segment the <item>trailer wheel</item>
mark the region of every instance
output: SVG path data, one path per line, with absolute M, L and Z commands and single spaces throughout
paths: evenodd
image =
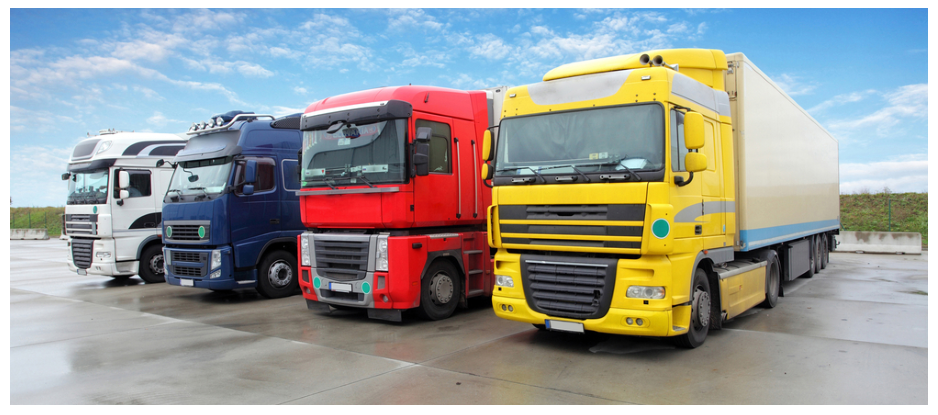
M 816 235 L 814 238 L 814 245 L 815 261 L 814 260 L 815 267 L 815 275 L 821 271 L 822 267 L 823 246 L 822 239 L 822 235 Z
M 710 284 L 705 271 L 699 267 L 694 274 L 694 280 L 692 292 L 691 315 L 691 320 L 686 334 L 676 337 L 675 340 L 678 346 L 686 348 L 696 348 L 703 344 L 708 334 L 710 326 L 711 310 Z
M 829 239 L 826 234 L 821 236 L 823 241 L 822 245 L 821 262 L 821 268 L 824 269 L 826 268 L 829 262 Z
M 461 295 L 461 279 L 459 273 L 452 264 L 446 261 L 434 261 L 427 270 L 421 280 L 421 294 L 420 306 L 417 310 L 420 315 L 430 320 L 441 320 L 450 317 L 456 309 Z
M 165 282 L 164 269 L 164 260 L 162 246 L 155 244 L 147 247 L 143 250 L 138 267 L 138 275 L 148 284 Z
M 769 309 L 776 307 L 780 290 L 780 268 L 777 254 L 774 251 L 770 250 L 766 258 L 767 259 L 766 274 L 766 299 L 760 305 L 761 307 Z
M 801 277 L 807 278 L 811 278 L 815 275 L 816 262 L 816 255 L 815 240 L 812 236 L 812 238 L 808 238 L 809 244 L 809 268 Z
M 258 269 L 258 280 L 256 290 L 263 296 L 269 298 L 280 298 L 290 296 L 299 293 L 299 287 L 296 269 L 297 269 L 297 261 L 295 256 L 285 251 L 277 250 L 266 255 L 262 261 Z

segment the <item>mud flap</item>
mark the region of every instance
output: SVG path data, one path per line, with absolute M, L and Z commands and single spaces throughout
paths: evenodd
M 402 322 L 402 314 L 401 310 L 389 309 L 374 309 L 370 308 L 366 310 L 369 318 L 389 321 L 396 322 Z
M 315 311 L 323 311 L 328 313 L 330 312 L 330 308 L 328 304 L 312 300 L 306 299 L 307 309 Z

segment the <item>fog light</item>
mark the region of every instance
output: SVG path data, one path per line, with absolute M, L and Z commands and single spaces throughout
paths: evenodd
M 633 319 L 630 317 L 626 319 L 626 323 L 629 325 L 632 325 L 633 323 Z
M 508 307 L 508 311 L 511 312 L 513 312 L 513 307 L 509 305 Z
M 502 310 L 505 311 L 506 311 L 507 308 L 505 304 L 502 304 L 501 307 Z
M 643 320 L 640 318 L 639 317 L 636 321 L 637 325 L 642 326 L 643 324 Z
M 211 279 L 219 278 L 221 275 L 221 270 L 214 271 L 216 272 L 211 273 L 210 278 Z
M 495 284 L 498 286 L 509 287 L 513 287 L 513 278 L 509 276 L 500 275 L 496 275 L 496 280 Z

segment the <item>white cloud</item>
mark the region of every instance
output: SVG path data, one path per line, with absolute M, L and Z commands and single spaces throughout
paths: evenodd
M 468 49 L 473 56 L 476 56 L 491 60 L 500 60 L 512 52 L 513 48 L 505 43 L 504 40 L 493 34 L 486 34 L 478 36 L 479 42 Z
M 803 82 L 799 76 L 788 74 L 780 74 L 780 75 L 772 77 L 773 81 L 790 96 L 794 96 L 810 94 L 817 86 L 817 84 L 812 82 Z
M 840 193 L 845 194 L 857 193 L 864 190 L 877 191 L 887 187 L 894 192 L 925 192 L 928 188 L 928 159 L 927 154 L 913 154 L 895 157 L 887 161 L 881 161 L 865 163 L 841 163 L 840 168 Z
M 294 92 L 301 95 L 304 95 L 308 93 L 308 91 L 306 88 L 298 86 L 295 86 L 293 89 Z
M 928 84 L 914 84 L 900 87 L 893 91 L 889 91 L 883 95 L 886 99 L 886 106 L 870 114 L 865 115 L 859 118 L 838 120 L 828 123 L 829 128 L 833 130 L 851 131 L 862 130 L 875 130 L 881 137 L 890 134 L 890 128 L 900 124 L 903 120 L 916 119 L 926 119 L 928 111 Z
M 264 77 L 264 78 L 273 76 L 274 72 L 268 70 L 257 64 L 248 63 L 248 62 L 239 61 L 235 63 L 237 68 L 240 73 L 246 76 L 260 77 Z
M 820 112 L 830 108 L 842 105 L 849 103 L 858 102 L 862 100 L 870 94 L 876 93 L 876 90 L 866 90 L 868 91 L 853 92 L 845 94 L 841 94 L 814 106 L 806 111 L 813 114 Z
M 426 13 L 421 9 L 393 9 L 389 10 L 388 31 L 392 32 L 403 31 L 412 31 L 417 30 L 422 32 L 427 31 L 439 31 L 444 28 L 444 25 L 436 21 L 434 17 Z
M 166 118 L 160 111 L 155 111 L 153 116 L 149 117 L 146 121 L 150 124 L 160 127 L 164 126 L 169 123 L 184 123 L 184 121 Z
M 133 90 L 143 95 L 146 99 L 160 100 L 160 101 L 164 99 L 161 95 L 152 89 L 137 85 L 133 85 Z M 126 86 L 125 89 L 126 91 Z
M 10 193 L 14 206 L 64 206 L 67 189 L 67 183 L 61 180 L 61 174 L 66 172 L 68 161 L 72 151 L 72 145 L 62 146 L 44 144 L 42 145 L 28 145 L 11 147 L 10 152 L 11 160 L 16 160 L 16 170 L 28 172 L 30 174 L 11 175 L 10 186 Z

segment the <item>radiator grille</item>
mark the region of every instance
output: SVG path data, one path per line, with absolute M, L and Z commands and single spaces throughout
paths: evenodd
M 553 316 L 582 319 L 603 317 L 608 310 L 614 286 L 615 268 L 615 260 L 607 260 L 593 259 L 587 262 L 574 262 L 525 259 L 522 275 L 522 280 L 528 304 L 536 311 Z
M 202 273 L 203 267 L 195 267 L 185 266 L 173 265 L 173 274 L 177 276 L 192 277 L 200 277 L 204 276 Z
M 625 249 L 637 251 L 641 249 L 645 204 L 611 204 L 609 205 L 498 205 L 499 229 L 503 243 L 521 245 L 542 245 Z
M 208 226 L 200 225 L 171 225 L 171 237 L 166 238 L 176 241 L 198 241 L 209 237 Z M 204 237 L 199 237 L 199 226 L 204 227 Z
M 195 252 L 189 252 L 172 250 L 171 252 L 172 258 L 172 262 L 178 262 L 176 261 L 185 262 L 194 262 L 199 263 L 204 262 L 202 259 L 202 254 Z
M 88 269 L 92 263 L 93 249 L 93 244 L 95 240 L 93 239 L 72 238 L 71 242 L 72 256 L 75 266 L 81 269 Z
M 65 214 L 65 230 L 66 234 L 71 236 L 78 235 L 97 235 L 97 224 L 98 214 Z
M 320 275 L 339 281 L 347 281 L 364 279 L 367 271 L 369 240 L 357 241 L 333 241 L 316 238 L 313 242 L 315 250 L 316 266 Z

